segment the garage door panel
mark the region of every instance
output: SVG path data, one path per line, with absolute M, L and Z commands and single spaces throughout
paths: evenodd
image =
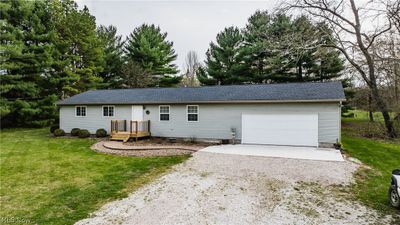
M 318 146 L 318 114 L 294 114 L 254 115 L 246 114 L 242 116 L 242 143 L 253 144 L 266 144 L 287 145 Z

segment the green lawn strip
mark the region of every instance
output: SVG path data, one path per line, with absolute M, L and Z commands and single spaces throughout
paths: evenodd
M 391 172 L 392 170 L 400 167 L 400 144 L 397 142 L 390 142 L 382 140 L 376 140 L 365 138 L 352 136 L 350 133 L 344 132 L 342 138 L 343 147 L 348 154 L 360 160 L 373 169 L 361 169 L 357 172 L 356 177 L 357 182 L 354 188 L 356 195 L 366 204 L 386 214 L 392 214 L 397 212 L 389 206 L 388 202 L 387 193 L 390 182 Z
M 368 111 L 358 110 L 349 110 L 349 112 L 345 114 L 348 114 L 353 113 L 354 115 L 354 117 L 349 119 L 354 120 L 369 121 L 369 113 Z M 373 116 L 375 121 L 383 121 L 383 117 L 381 112 L 373 112 Z M 395 113 L 391 112 L 390 113 L 391 118 L 393 118 L 395 115 Z M 344 119 L 348 119 L 349 118 L 342 118 Z
M 145 183 L 149 182 L 172 166 L 185 160 L 187 156 L 141 158 L 123 157 L 97 153 L 89 149 L 90 145 L 94 143 L 94 139 L 58 138 L 49 137 L 47 129 L 13 129 L 1 131 L 0 169 L 0 198 L 1 204 L 0 217 L 7 218 L 13 217 L 17 218 L 28 219 L 33 223 L 44 224 L 72 224 L 78 220 L 86 217 L 105 203 L 114 199 L 124 197 L 131 191 Z

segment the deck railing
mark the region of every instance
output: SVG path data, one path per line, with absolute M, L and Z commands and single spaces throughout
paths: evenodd
M 111 133 L 113 133 L 123 131 L 127 131 L 127 120 L 111 120 Z
M 147 121 L 129 121 L 129 132 L 131 133 L 135 133 L 146 132 L 150 133 L 150 120 L 145 120 Z M 128 120 L 111 120 L 111 133 L 123 132 L 127 132 L 128 130 Z
M 150 120 L 145 120 L 147 121 L 130 121 L 130 132 L 133 133 L 146 132 L 150 133 Z

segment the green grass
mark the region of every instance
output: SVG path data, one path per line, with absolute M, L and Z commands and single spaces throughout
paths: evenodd
M 349 119 L 351 121 L 357 120 L 360 121 L 369 121 L 369 112 L 361 110 L 351 110 L 346 114 L 353 113 L 354 113 L 354 118 L 344 118 L 342 119 L 347 120 Z M 377 121 L 383 121 L 383 117 L 381 112 L 373 112 L 374 120 Z M 390 114 L 393 118 L 394 114 L 394 113 L 390 113 Z
M 58 138 L 48 137 L 48 129 L 14 129 L 0 131 L 0 212 L 1 224 L 6 219 L 12 217 L 31 221 L 27 224 L 72 224 L 78 220 L 86 217 L 105 203 L 114 199 L 124 197 L 131 191 L 143 184 L 150 181 L 172 166 L 185 160 L 187 156 L 165 157 L 135 158 L 109 155 L 93 152 L 89 147 L 96 141 L 92 139 Z
M 356 175 L 356 184 L 354 187 L 354 191 L 356 195 L 361 201 L 374 208 L 379 210 L 385 214 L 395 214 L 399 212 L 391 208 L 388 202 L 387 193 L 390 182 L 391 173 L 393 169 L 400 168 L 400 139 L 386 139 L 378 138 L 385 135 L 384 133 L 379 136 L 376 135 L 369 138 L 363 136 L 362 132 L 368 129 L 371 133 L 385 132 L 382 122 L 368 123 L 368 116 L 361 120 L 359 116 L 358 118 L 344 118 L 343 122 L 342 143 L 345 150 L 349 155 L 358 159 L 371 168 L 372 169 L 359 169 Z

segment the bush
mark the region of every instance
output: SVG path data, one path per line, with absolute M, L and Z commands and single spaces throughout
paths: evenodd
M 78 136 L 81 138 L 85 138 L 90 137 L 90 132 L 88 130 L 84 129 L 83 129 L 79 131 Z
M 78 128 L 73 128 L 70 133 L 72 137 L 73 136 L 78 136 L 79 134 L 80 129 Z
M 96 132 L 96 137 L 101 138 L 102 137 L 106 137 L 107 135 L 107 131 L 104 129 L 98 129 Z
M 59 137 L 60 136 L 64 136 L 65 135 L 65 131 L 62 129 L 55 129 L 54 132 L 54 136 Z
M 53 132 L 57 129 L 59 129 L 59 125 L 57 124 L 53 124 L 52 126 L 51 124 L 50 131 L 51 133 L 55 133 Z

